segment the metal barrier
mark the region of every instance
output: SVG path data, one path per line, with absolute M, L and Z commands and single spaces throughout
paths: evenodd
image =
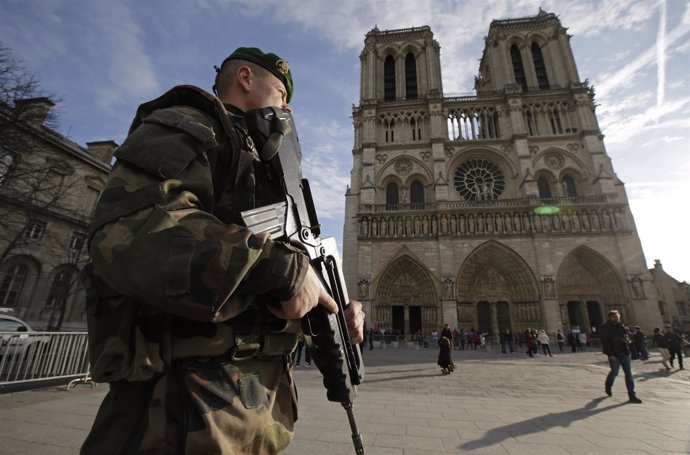
M 33 333 L 1 332 L 2 344 L 0 348 L 0 386 L 11 384 L 39 382 L 50 380 L 74 378 L 79 377 L 74 382 L 88 382 L 96 385 L 91 380 L 89 372 L 87 333 L 83 332 L 70 333 L 66 332 L 37 332 Z

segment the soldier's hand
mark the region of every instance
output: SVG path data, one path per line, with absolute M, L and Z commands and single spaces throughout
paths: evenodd
M 355 300 L 351 300 L 344 313 L 346 321 L 351 344 L 357 344 L 363 341 L 364 336 L 363 331 L 364 322 L 365 318 L 365 314 L 362 310 L 362 306 L 361 302 Z
M 301 287 L 295 295 L 289 300 L 281 302 L 280 308 L 275 308 L 268 306 L 269 310 L 277 317 L 285 319 L 300 319 L 318 304 L 323 305 L 329 312 L 334 314 L 338 312 L 338 307 L 336 303 L 323 288 L 316 274 L 310 266 Z

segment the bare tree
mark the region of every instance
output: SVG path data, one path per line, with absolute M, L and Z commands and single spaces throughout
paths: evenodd
M 53 330 L 59 330 L 65 318 L 67 298 L 78 290 L 78 270 L 83 259 L 83 245 L 75 245 L 72 231 L 76 228 L 86 230 L 85 220 L 75 213 L 74 205 L 81 187 L 73 166 L 54 150 L 60 150 L 59 144 L 69 142 L 55 131 L 56 117 L 51 109 L 58 100 L 42 93 L 38 79 L 0 42 L 0 270 L 5 269 L 9 260 L 18 255 L 41 256 L 44 262 L 58 264 L 56 277 L 51 287 L 46 308 L 51 310 L 49 328 Z M 57 227 L 49 232 L 45 229 L 47 220 Z
M 0 107 L 4 114 L 0 120 L 0 136 L 5 141 L 12 138 L 16 138 L 16 133 L 11 130 L 18 122 L 34 120 L 33 116 L 43 114 L 33 109 L 31 105 L 20 102 L 24 100 L 39 98 L 44 98 L 54 105 L 60 101 L 53 95 L 47 95 L 42 90 L 38 78 L 29 71 L 24 62 L 16 58 L 8 47 L 0 41 Z M 57 116 L 53 110 L 45 118 L 41 119 L 44 125 L 52 129 L 57 129 Z M 9 139 L 6 134 L 10 134 Z

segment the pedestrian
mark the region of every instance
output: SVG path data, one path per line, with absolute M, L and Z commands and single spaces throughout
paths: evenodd
M 301 366 L 300 364 L 302 352 L 303 350 L 305 354 L 304 358 L 306 366 L 311 366 L 311 357 L 310 353 L 308 349 L 306 349 L 306 344 L 305 339 L 303 334 L 298 334 L 298 342 L 297 346 L 295 350 L 292 354 L 292 359 L 295 366 Z
M 574 354 L 576 351 L 578 342 L 577 333 L 573 332 L 570 332 L 567 337 L 568 343 L 571 347 L 571 350 Z
M 620 313 L 616 310 L 611 310 L 608 314 L 608 320 L 601 326 L 600 333 L 603 353 L 608 356 L 610 370 L 605 381 L 605 392 L 609 397 L 612 396 L 612 387 L 620 368 L 624 370 L 626 388 L 628 392 L 629 402 L 634 403 L 643 403 L 636 395 L 634 380 L 631 367 L 630 348 L 629 350 L 630 341 L 627 327 L 620 323 Z
M 525 331 L 524 338 L 527 349 L 527 353 L 530 357 L 534 357 L 534 353 L 533 353 L 536 340 L 534 339 L 533 334 L 531 328 L 527 328 Z
M 369 334 L 368 339 L 370 351 L 374 349 L 373 345 L 374 337 L 374 331 L 372 327 L 369 331 L 368 336 Z
M 440 334 L 440 337 L 445 337 L 452 341 L 452 331 L 448 323 L 445 323 L 443 327 Z M 451 346 L 452 348 L 452 343 Z
M 588 342 L 588 338 L 586 333 L 581 331 L 578 335 L 578 343 L 580 351 L 583 352 L 587 351 L 586 347 L 587 347 Z
M 505 354 L 506 353 L 507 353 L 506 347 L 507 343 L 506 335 L 505 331 L 500 331 L 499 336 L 499 340 L 501 348 L 501 352 Z
M 556 338 L 560 353 L 561 352 L 563 352 L 563 349 L 565 341 L 565 337 L 561 331 L 562 330 L 557 330 Z
M 437 363 L 441 368 L 442 374 L 446 375 L 451 373 L 454 369 L 454 365 L 451 359 L 451 340 L 443 335 L 438 343 L 440 349 L 438 358 Z
M 635 333 L 634 328 L 630 328 L 629 331 L 629 337 L 631 341 L 630 345 L 631 357 L 632 360 L 636 360 L 640 358 L 640 354 L 638 350 L 637 344 L 634 341 Z
M 646 337 L 644 333 L 639 326 L 635 326 L 634 342 L 638 353 L 639 353 L 639 358 L 643 361 L 648 360 L 649 354 L 646 342 Z
M 217 69 L 214 88 L 216 96 L 194 86 L 179 86 L 139 107 L 128 136 L 115 153 L 117 160 L 97 204 L 89 234 L 90 260 L 83 272 L 88 304 L 87 316 L 92 378 L 110 385 L 80 454 L 277 454 L 292 441 L 297 404 L 289 357 L 296 345 L 300 324 L 290 324 L 320 304 L 331 313 L 339 310 L 302 251 L 265 233 L 256 234 L 243 226 L 241 212 L 283 200 L 285 195 L 277 190 L 271 168 L 260 162 L 250 122 L 262 108 L 275 107 L 288 114 L 293 93 L 292 73 L 286 60 L 256 48 L 236 49 Z M 351 302 L 344 314 L 353 345 L 363 339 L 363 315 L 360 302 Z
M 548 355 L 552 358 L 552 354 L 550 348 L 550 340 L 548 334 L 544 331 L 546 330 L 540 330 L 537 337 L 538 341 L 541 345 L 543 351 L 543 355 L 546 356 L 548 350 Z
M 655 328 L 653 332 L 652 340 L 653 346 L 657 348 L 662 358 L 662 364 L 668 372 L 671 368 L 669 363 L 670 355 L 668 347 L 668 343 L 665 337 L 660 328 Z
M 513 337 L 512 333 L 509 329 L 505 329 L 505 337 L 510 353 L 514 353 Z
M 664 336 L 668 345 L 670 356 L 670 364 L 672 368 L 674 365 L 674 361 L 677 355 L 678 361 L 679 369 L 684 370 L 683 362 L 682 343 L 682 338 L 677 334 L 673 330 L 671 325 L 665 325 L 664 330 L 665 333 Z

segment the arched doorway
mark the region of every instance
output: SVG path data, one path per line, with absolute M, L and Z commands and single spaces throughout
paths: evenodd
M 567 310 L 563 316 L 568 319 L 562 321 L 564 331 L 570 331 L 576 329 L 591 333 L 593 337 L 597 337 L 597 330 L 605 320 L 605 312 L 611 309 L 618 309 L 625 321 L 629 317 L 620 278 L 612 266 L 605 257 L 588 247 L 580 246 L 571 252 L 562 262 L 557 275 L 556 284 L 560 303 L 566 306 Z
M 513 332 L 523 330 L 528 327 L 543 326 L 537 282 L 529 267 L 517 253 L 505 245 L 492 240 L 477 247 L 463 262 L 457 277 L 457 287 L 458 313 L 466 319 L 468 307 L 474 308 L 474 317 L 471 325 L 496 337 L 500 330 L 509 329 Z M 459 317 L 460 322 L 464 319 Z
M 438 300 L 432 278 L 425 267 L 408 255 L 404 255 L 393 262 L 386 268 L 379 279 L 373 306 L 373 321 L 377 322 L 387 330 L 392 330 L 402 335 L 417 333 L 418 329 L 426 333 L 438 327 Z

